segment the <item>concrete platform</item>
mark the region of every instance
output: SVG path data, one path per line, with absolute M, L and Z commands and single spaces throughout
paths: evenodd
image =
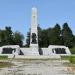
M 34 56 L 35 55 L 31 56 L 33 55 L 29 56 L 19 55 L 15 56 L 15 57 L 13 56 L 9 56 L 8 58 L 13 58 L 14 57 L 14 58 L 21 59 L 19 58 L 24 59 L 37 59 L 35 60 L 40 59 L 60 59 L 60 56 L 58 55 L 44 56 L 43 55 L 41 56 L 42 55 L 36 56 L 38 55 Z
M 10 67 L 4 68 L 1 70 L 0 71 L 0 75 L 75 75 L 74 73 L 71 73 L 65 69 L 67 69 L 67 67 L 65 64 L 64 66 L 64 62 L 60 60 L 22 60 L 18 59 L 20 60 L 14 60 L 14 58 L 11 62 L 15 64 L 14 66 Z M 66 63 L 67 65 L 67 62 Z

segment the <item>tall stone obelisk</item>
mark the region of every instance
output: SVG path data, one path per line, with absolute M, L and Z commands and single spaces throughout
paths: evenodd
M 30 43 L 30 47 L 38 47 L 38 36 L 37 23 L 37 10 L 34 6 L 32 9 L 31 24 L 31 32 Z
M 30 42 L 30 48 L 31 48 L 33 52 L 31 52 L 35 55 L 39 55 L 38 48 L 38 35 L 37 22 L 37 8 L 33 7 L 32 10 L 31 23 L 31 29 Z

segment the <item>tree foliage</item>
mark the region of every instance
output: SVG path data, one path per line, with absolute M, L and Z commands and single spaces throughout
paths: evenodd
M 49 40 L 49 44 L 56 45 L 60 45 L 61 44 L 60 37 L 61 33 L 61 29 L 59 24 L 57 24 L 52 28 L 50 29 L 49 27 L 48 34 Z
M 0 30 L 0 46 L 7 45 L 16 45 L 14 44 L 22 46 L 23 45 L 23 41 L 24 37 L 21 33 L 17 32 L 14 33 L 11 29 L 11 27 L 5 27 L 5 29 L 4 30 Z
M 19 32 L 15 32 L 13 36 L 14 36 L 14 44 L 21 46 L 23 46 L 23 42 L 24 36 Z
M 59 24 L 57 24 L 52 28 L 43 29 L 39 27 L 38 28 L 38 39 L 39 47 L 48 47 L 50 45 L 64 45 L 69 47 L 73 47 L 75 44 L 75 36 L 73 34 L 71 29 L 68 25 L 68 23 L 64 23 L 62 27 L 62 29 Z M 27 35 L 27 40 L 26 45 L 27 43 L 29 47 L 30 33 L 30 31 Z
M 26 44 L 26 47 L 29 47 L 30 43 L 30 32 L 27 32 Z
M 64 45 L 70 47 L 71 47 L 75 46 L 75 36 L 72 32 L 71 28 L 69 27 L 68 23 L 64 23 L 62 26 L 62 29 L 59 24 L 56 24 L 54 27 L 50 28 L 50 27 L 46 29 L 42 29 L 41 27 L 38 27 L 38 41 L 39 47 L 48 47 L 50 45 Z M 19 32 L 13 32 L 11 28 L 12 27 L 5 27 L 5 29 L 3 30 L 0 29 L 0 46 L 7 45 L 16 45 L 23 46 L 23 44 L 24 36 Z M 30 30 L 27 34 L 26 42 L 26 46 L 29 47 L 30 43 L 30 36 L 31 38 L 30 34 Z M 35 40 L 36 36 L 34 34 L 32 37 L 34 42 L 35 42 Z
M 64 46 L 65 45 L 69 47 L 73 47 L 74 40 L 74 36 L 71 29 L 70 28 L 67 23 L 64 23 L 63 26 L 62 33 L 62 37 L 64 42 Z

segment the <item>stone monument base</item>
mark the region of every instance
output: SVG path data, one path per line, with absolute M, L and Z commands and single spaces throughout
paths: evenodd
M 35 47 L 31 47 L 30 50 L 30 54 L 28 55 L 39 55 L 39 53 L 38 48 Z
M 23 59 L 33 59 L 31 60 L 35 59 L 38 60 L 42 60 L 55 59 L 60 59 L 61 58 L 60 55 L 56 55 L 44 56 L 45 55 L 40 56 L 34 55 L 36 56 L 32 55 L 26 55 L 28 56 L 22 55 L 18 55 L 14 57 L 20 59 L 20 58 Z M 13 58 L 10 56 L 8 56 L 8 58 Z

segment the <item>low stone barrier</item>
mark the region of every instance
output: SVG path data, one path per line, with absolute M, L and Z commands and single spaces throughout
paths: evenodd
M 16 55 L 18 56 L 15 56 L 15 58 L 19 58 L 26 59 L 54 59 L 52 58 L 56 59 L 60 59 L 60 56 L 58 55 L 46 56 L 33 56 L 35 55 L 31 56 L 26 56 L 22 55 L 24 56 L 20 55 Z M 10 57 L 9 56 L 9 58 L 10 58 Z

